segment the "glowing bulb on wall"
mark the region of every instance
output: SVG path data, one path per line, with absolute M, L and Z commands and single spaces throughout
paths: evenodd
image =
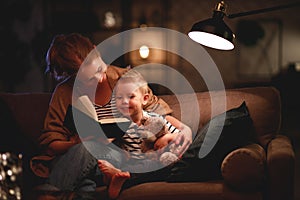
M 142 45 L 139 49 L 139 53 L 141 58 L 145 59 L 148 58 L 150 50 L 149 50 L 148 46 L 144 45 Z
M 116 20 L 114 14 L 111 12 L 106 12 L 105 14 L 104 25 L 105 27 L 110 28 L 111 28 L 116 25 Z

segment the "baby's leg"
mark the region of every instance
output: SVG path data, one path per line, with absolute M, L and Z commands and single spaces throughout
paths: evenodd
M 112 164 L 105 160 L 98 160 L 98 166 L 101 171 L 102 172 L 104 177 L 103 180 L 104 184 L 109 185 L 111 181 L 113 175 L 114 175 L 119 172 L 121 172 L 121 170 L 114 167 Z
M 114 175 L 113 176 L 110 183 L 108 191 L 109 197 L 112 199 L 116 199 L 118 197 L 123 185 L 126 180 L 130 178 L 130 173 L 128 172 L 119 172 Z
M 98 165 L 100 169 L 104 176 L 104 183 L 108 185 L 108 193 L 110 198 L 113 199 L 117 198 L 118 197 L 121 190 L 124 182 L 131 177 L 129 172 L 123 172 L 119 169 L 115 168 L 112 164 L 104 160 L 98 160 Z

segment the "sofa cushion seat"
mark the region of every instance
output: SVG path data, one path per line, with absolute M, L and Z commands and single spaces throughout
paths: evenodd
M 259 192 L 249 193 L 236 193 L 226 186 L 223 181 L 209 181 L 207 182 L 189 182 L 179 183 L 159 182 L 145 183 L 131 187 L 131 188 L 124 190 L 118 200 L 151 200 L 158 199 L 171 200 L 175 200 L 190 199 L 188 200 L 197 199 L 213 200 L 236 199 L 251 200 L 256 199 L 260 199 L 260 196 Z

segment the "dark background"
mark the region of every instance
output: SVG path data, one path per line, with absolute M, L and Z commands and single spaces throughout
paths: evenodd
M 98 44 L 113 35 L 129 29 L 136 28 L 143 24 L 171 29 L 186 34 L 195 22 L 211 17 L 213 8 L 218 1 L 204 0 L 146 0 L 142 1 L 138 0 L 2 0 L 0 8 L 0 58 L 1 62 L 0 85 L 0 92 L 10 92 L 14 93 L 27 92 L 51 92 L 57 83 L 49 75 L 44 74 L 45 66 L 45 54 L 54 35 L 64 33 L 78 32 L 90 38 L 94 43 Z M 300 5 L 286 9 L 233 19 L 224 19 L 236 34 L 236 48 L 231 51 L 220 51 L 204 47 L 216 64 L 227 88 L 248 87 L 264 85 L 272 85 L 280 90 L 282 98 L 282 110 L 283 114 L 281 132 L 291 137 L 294 143 L 297 157 L 299 157 L 300 133 L 298 114 L 300 110 L 299 102 L 300 72 L 300 28 L 299 24 L 300 18 Z M 130 65 L 135 66 L 151 62 L 159 62 L 179 70 L 191 83 L 195 91 L 203 91 L 208 90 L 200 79 L 193 77 L 194 73 L 190 64 L 177 56 L 162 52 L 157 52 L 158 57 L 150 57 L 146 60 L 142 60 L 135 54 L 125 55 L 116 60 L 114 64 L 122 66 Z M 298 2 L 294 0 L 253 0 L 249 1 L 239 0 L 227 0 L 227 13 L 231 14 Z M 108 26 L 106 22 L 109 12 L 113 14 L 115 22 L 114 26 Z M 169 92 L 166 88 L 154 86 L 156 94 L 163 94 Z M 300 186 L 300 173 L 296 171 L 296 184 L 295 188 Z M 176 80 L 170 78 L 169 83 L 177 85 Z M 158 38 L 147 38 L 148 41 L 154 41 Z M 297 158 L 296 168 L 299 168 L 299 158 Z M 296 199 L 300 199 L 300 194 L 296 194 Z

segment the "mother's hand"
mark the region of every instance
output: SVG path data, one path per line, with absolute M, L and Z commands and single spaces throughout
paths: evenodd
M 184 127 L 178 135 L 178 137 L 176 137 L 175 141 L 173 141 L 178 148 L 177 150 L 179 155 L 177 156 L 181 157 L 188 148 L 192 142 L 192 132 L 190 128 L 184 125 Z
M 174 117 L 169 115 L 165 117 L 170 123 L 178 129 L 180 130 L 180 132 L 176 138 L 172 141 L 177 146 L 178 156 L 181 157 L 188 148 L 191 143 L 192 143 L 193 137 L 192 133 L 191 128 Z
M 164 152 L 165 147 L 173 143 L 176 145 L 176 150 L 178 154 L 178 157 L 181 157 L 188 148 L 189 146 L 192 142 L 192 133 L 191 129 L 187 126 L 183 124 L 182 124 L 180 133 L 168 133 L 157 139 L 157 140 L 154 145 L 154 149 L 157 150 L 159 150 L 161 153 Z

